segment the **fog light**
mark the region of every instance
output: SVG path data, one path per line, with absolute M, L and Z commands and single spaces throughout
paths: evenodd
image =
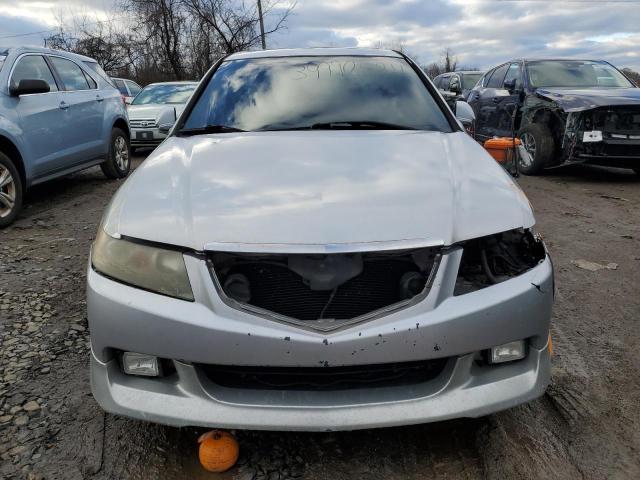
M 522 340 L 507 343 L 491 348 L 491 362 L 492 364 L 508 362 L 521 359 L 525 357 L 525 342 Z
M 147 376 L 159 376 L 160 372 L 158 358 L 154 356 L 131 352 L 124 352 L 122 356 L 122 363 L 125 374 Z

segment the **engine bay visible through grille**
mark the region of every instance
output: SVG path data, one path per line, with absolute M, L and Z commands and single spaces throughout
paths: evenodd
M 440 257 L 440 247 L 431 247 L 408 250 L 320 254 L 273 254 L 210 252 L 208 256 L 210 268 L 225 301 L 235 308 L 245 309 L 257 314 L 270 316 L 324 330 L 336 328 L 355 319 L 363 319 L 376 316 L 381 313 L 403 307 L 424 296 L 428 291 Z

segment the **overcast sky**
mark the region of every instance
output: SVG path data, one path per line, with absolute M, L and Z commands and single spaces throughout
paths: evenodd
M 485 68 L 515 57 L 551 57 L 555 56 L 605 59 L 620 67 L 631 67 L 640 71 L 640 0 L 584 0 L 580 1 L 550 0 L 298 0 L 293 15 L 289 18 L 287 30 L 268 39 L 269 47 L 330 46 L 354 46 L 403 45 L 422 65 L 438 60 L 444 48 L 449 46 L 462 65 Z M 58 17 L 81 13 L 91 18 L 105 19 L 117 0 L 0 0 L 0 45 L 42 44 L 43 33 L 21 36 L 15 36 L 50 29 L 58 25 Z

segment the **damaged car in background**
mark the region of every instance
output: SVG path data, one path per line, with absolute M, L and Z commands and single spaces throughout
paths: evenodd
M 203 79 L 170 134 L 116 193 L 105 213 L 91 251 L 87 282 L 87 300 L 91 339 L 91 381 L 94 397 L 106 411 L 169 425 L 251 429 L 329 431 L 391 426 L 486 415 L 542 396 L 550 379 L 550 321 L 554 293 L 553 266 L 541 238 L 533 230 L 535 221 L 528 199 L 505 171 L 468 134 L 419 67 L 403 54 L 384 50 L 347 48 L 259 51 L 233 54 L 219 61 Z M 472 109 L 462 102 L 456 108 L 467 121 Z
M 631 169 L 640 174 L 640 90 L 616 68 L 604 61 L 551 59 L 553 60 L 514 60 L 490 70 L 469 94 L 468 101 L 476 113 L 476 136 L 480 141 L 493 137 L 509 137 L 513 134 L 520 138 L 528 154 L 520 157 L 519 170 L 526 174 L 537 174 L 545 168 L 574 163 L 587 163 Z

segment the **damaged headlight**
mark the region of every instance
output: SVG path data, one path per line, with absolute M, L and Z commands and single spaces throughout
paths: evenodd
M 547 256 L 542 240 L 529 229 L 517 229 L 467 241 L 462 244 L 463 252 L 453 295 L 460 295 L 481 289 L 491 285 L 499 283 L 526 272 L 540 263 Z
M 183 256 L 181 252 L 110 237 L 101 227 L 92 248 L 92 266 L 98 272 L 115 280 L 137 287 L 169 296 L 190 301 L 194 299 Z

